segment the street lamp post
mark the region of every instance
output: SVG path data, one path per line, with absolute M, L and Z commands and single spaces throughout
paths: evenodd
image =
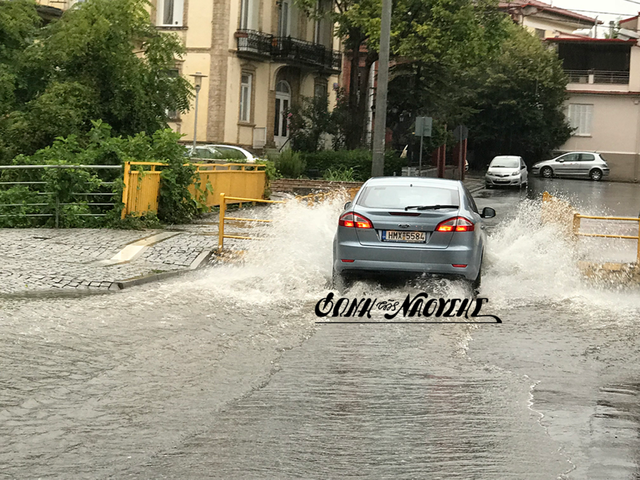
M 201 88 L 202 78 L 206 78 L 207 76 L 200 73 L 202 72 L 197 72 L 194 74 L 190 74 L 190 76 L 194 77 L 195 95 L 195 101 L 194 124 L 193 147 L 193 153 L 191 154 L 195 154 L 196 145 L 197 141 L 197 124 L 198 106 L 198 102 L 199 92 Z
M 392 9 L 392 0 L 382 0 L 382 8 L 381 27 L 377 82 L 374 126 L 372 152 L 372 177 L 383 176 L 384 172 L 384 164 L 386 125 L 387 97 L 389 70 L 390 38 L 390 33 Z

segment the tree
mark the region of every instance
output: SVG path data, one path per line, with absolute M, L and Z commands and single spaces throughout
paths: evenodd
M 133 135 L 143 131 L 151 133 L 166 127 L 168 110 L 187 111 L 191 95 L 190 82 L 176 74 L 175 62 L 185 51 L 177 36 L 158 32 L 150 22 L 145 0 L 88 0 L 65 12 L 59 20 L 43 28 L 36 29 L 35 3 L 0 0 L 0 36 L 6 30 L 14 33 L 16 48 L 11 49 L 13 58 L 0 52 L 0 73 L 13 68 L 15 73 L 5 82 L 6 74 L 0 77 L 0 90 L 4 116 L 0 126 L 0 135 L 6 144 L 2 160 L 6 162 L 18 153 L 30 154 L 52 143 L 55 137 L 86 134 L 92 127 L 91 120 L 102 120 L 112 126 L 115 135 Z M 20 18 L 31 19 L 32 28 L 15 29 L 3 28 L 21 22 Z M 13 91 L 13 96 L 3 93 Z
M 564 102 L 567 97 L 566 90 L 567 78 L 555 51 L 546 48 L 542 42 L 519 26 L 509 23 L 507 27 L 509 35 L 501 46 L 500 53 L 489 64 L 478 70 L 478 90 L 472 106 L 478 112 L 469 120 L 470 143 L 478 153 L 481 164 L 498 154 L 510 154 L 523 156 L 530 164 L 563 143 L 569 138 L 571 131 L 564 114 Z
M 4 133 L 8 127 L 10 114 L 19 100 L 20 92 L 24 85 L 24 78 L 19 74 L 25 67 L 25 50 L 31 45 L 40 25 L 40 20 L 33 3 L 23 0 L 0 2 L 0 133 Z M 6 152 L 9 146 L 5 135 L 0 135 L 0 152 Z
M 428 81 L 433 79 L 451 85 L 450 80 L 442 75 L 446 72 L 449 78 L 458 79 L 452 72 L 459 72 L 464 64 L 478 58 L 491 48 L 491 19 L 495 24 L 495 10 L 488 8 L 494 5 L 494 0 L 395 0 L 392 18 L 392 62 L 406 66 L 410 65 L 429 75 Z M 381 0 L 336 0 L 332 19 L 337 25 L 337 33 L 343 40 L 344 49 L 350 60 L 349 90 L 341 106 L 349 118 L 344 134 L 346 147 L 350 149 L 361 147 L 364 139 L 370 68 L 378 60 L 381 8 Z M 297 0 L 298 4 L 310 15 L 314 15 L 315 0 Z M 452 106 L 442 96 L 444 89 L 432 89 L 443 105 Z M 438 72 L 441 76 L 436 78 Z

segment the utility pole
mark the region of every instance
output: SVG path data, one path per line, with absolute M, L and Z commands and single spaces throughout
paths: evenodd
M 392 6 L 392 0 L 383 0 L 382 5 L 381 30 L 380 39 L 378 70 L 376 93 L 375 120 L 373 138 L 372 169 L 372 177 L 384 176 L 384 162 L 386 127 L 387 97 L 389 70 L 390 34 Z

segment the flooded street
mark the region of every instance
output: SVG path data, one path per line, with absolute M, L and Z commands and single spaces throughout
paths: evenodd
M 164 282 L 103 295 L 0 296 L 0 479 L 208 478 L 241 479 L 289 478 L 640 479 L 640 288 L 586 281 L 576 264 L 588 254 L 590 262 L 629 254 L 630 245 L 582 249 L 563 238 L 553 225 L 540 225 L 540 196 L 543 189 L 563 197 L 587 214 L 636 216 L 640 210 L 640 185 L 533 179 L 529 191 L 489 190 L 475 195 L 479 208 L 493 206 L 499 215 L 491 221 L 481 296 L 490 299 L 482 310 L 500 317 L 502 324 L 370 324 L 316 324 L 315 304 L 330 291 L 331 243 L 342 201 L 313 207 L 292 203 L 273 209 L 273 224 L 263 230 L 267 238 L 248 247 L 244 264 L 222 266 Z M 420 279 L 389 286 L 372 281 L 355 283 L 347 296 L 400 300 L 423 291 L 434 297 L 461 298 L 469 294 L 466 283 L 447 280 Z

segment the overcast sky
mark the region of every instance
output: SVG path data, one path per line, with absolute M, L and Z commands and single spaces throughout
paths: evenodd
M 574 11 L 595 18 L 596 16 L 607 25 L 610 20 L 614 20 L 622 19 L 637 15 L 640 10 L 640 0 L 541 0 L 554 6 Z

